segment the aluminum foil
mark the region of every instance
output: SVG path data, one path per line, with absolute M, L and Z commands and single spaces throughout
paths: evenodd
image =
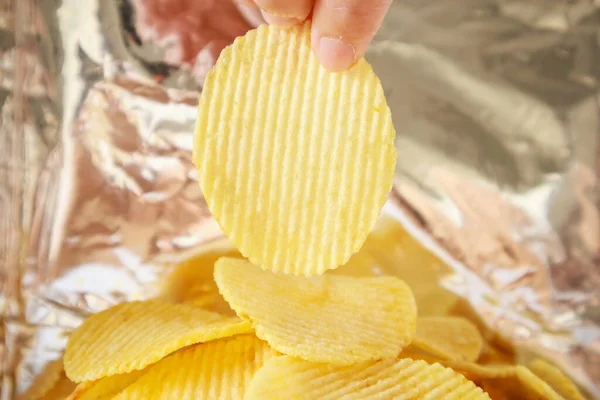
M 526 354 L 541 354 L 562 366 L 591 396 L 600 398 L 600 34 L 600 2 L 593 0 L 404 0 L 395 2 L 367 56 L 382 80 L 397 128 L 398 161 L 396 185 L 384 213 L 397 219 L 412 236 L 449 265 L 452 272 L 438 282 L 470 302 L 484 322 Z M 224 46 L 261 21 L 254 10 L 226 0 L 0 0 L 0 247 L 2 400 L 23 392 L 48 361 L 60 357 L 69 332 L 86 316 L 119 302 L 155 295 L 169 266 L 190 256 L 201 246 L 223 237 L 202 198 L 190 156 L 196 104 L 204 76 Z

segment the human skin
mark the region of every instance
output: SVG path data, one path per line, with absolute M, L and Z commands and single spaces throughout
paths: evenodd
M 392 0 L 133 0 L 136 30 L 143 41 L 152 42 L 165 50 L 165 62 L 171 65 L 182 65 L 190 68 L 197 81 L 201 84 L 223 48 L 248 31 L 264 21 L 272 24 L 286 26 L 302 22 L 308 19 L 312 20 L 312 41 L 316 56 L 325 67 L 333 71 L 345 70 L 362 57 L 369 43 L 380 26 Z
M 253 3 L 259 8 L 264 19 L 270 24 L 287 26 L 302 22 L 308 19 L 312 20 L 312 46 L 316 56 L 323 66 L 332 71 L 343 71 L 351 66 L 364 55 L 367 48 L 380 26 L 393 0 L 246 0 L 247 3 Z

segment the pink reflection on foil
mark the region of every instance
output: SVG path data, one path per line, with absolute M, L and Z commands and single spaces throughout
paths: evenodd
M 145 41 L 150 41 L 166 50 L 165 61 L 169 64 L 190 66 L 196 79 L 202 81 L 208 69 L 213 65 L 222 49 L 253 27 L 253 23 L 243 16 L 236 4 L 230 0 L 134 0 L 136 29 L 141 39 Z

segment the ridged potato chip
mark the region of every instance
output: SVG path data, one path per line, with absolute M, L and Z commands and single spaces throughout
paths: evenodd
M 81 382 L 83 383 L 78 384 L 74 391 L 66 400 L 104 400 L 111 399 L 132 384 L 138 380 L 141 376 L 147 372 L 147 368 L 143 370 L 139 370 L 128 373 L 108 376 L 95 381 Z
M 489 339 L 485 341 L 479 358 L 478 363 L 486 365 L 493 364 L 514 364 L 516 359 L 516 354 L 515 349 L 511 347 L 507 348 L 503 343 L 499 343 L 493 340 L 493 337 L 492 340 Z
M 400 280 L 394 277 L 359 278 L 336 275 L 328 275 L 306 278 L 268 272 L 254 266 L 245 260 L 222 258 L 215 264 L 215 279 L 221 292 L 230 305 L 241 317 L 250 319 L 258 337 L 266 341 L 277 351 L 311 361 L 343 365 L 363 361 L 397 356 L 403 348 L 409 344 L 414 334 L 416 321 L 416 308 L 410 289 Z
M 519 365 L 518 366 L 482 365 L 466 362 L 441 361 L 443 364 L 461 373 L 488 392 L 494 400 L 498 399 L 551 400 L 565 400 L 553 388 L 537 376 L 526 367 Z
M 537 376 L 553 388 L 556 392 L 567 400 L 585 400 L 585 398 L 571 379 L 568 378 L 560 369 L 553 365 L 542 359 L 535 359 L 528 364 L 529 369 Z
M 41 399 L 57 385 L 61 379 L 65 377 L 62 358 L 49 362 L 36 377 L 27 390 L 18 396 L 18 400 L 37 400 Z
M 72 393 L 76 386 L 72 381 L 68 379 L 63 371 L 59 380 L 55 384 L 40 400 L 64 400 Z
M 293 399 L 297 400 L 378 399 L 415 400 L 419 399 L 442 400 L 469 400 L 490 399 L 487 394 L 463 376 L 438 364 L 428 364 L 424 361 L 407 359 L 389 359 L 380 361 L 359 363 L 349 366 L 335 366 L 328 364 L 313 363 L 287 356 L 272 358 L 256 373 L 248 388 L 245 400 Z
M 499 379 L 508 378 L 516 376 L 515 366 L 511 365 L 482 365 L 471 362 L 462 362 L 458 361 L 442 360 L 441 363 L 446 366 L 466 375 L 469 379 L 474 380 L 475 378 L 492 379 Z
M 319 274 L 343 264 L 360 248 L 376 221 L 393 183 L 396 153 L 394 145 L 395 131 L 380 81 L 364 58 L 346 72 L 333 73 L 320 66 L 310 47 L 310 24 L 305 24 L 283 30 L 264 25 L 248 33 L 223 50 L 213 70 L 207 75 L 199 104 L 194 151 L 194 159 L 203 193 L 210 209 L 223 230 L 245 257 L 264 269 L 306 276 Z
M 236 315 L 220 294 L 213 278 L 214 269 L 214 265 L 217 259 L 225 256 L 230 257 L 241 257 L 238 251 L 233 248 L 229 241 L 220 241 L 210 246 L 205 247 L 200 254 L 175 266 L 172 272 L 167 276 L 161 296 L 165 300 L 193 305 L 207 310 L 216 312 L 227 315 Z
M 525 395 L 530 399 L 560 400 L 564 400 L 552 387 L 541 379 L 527 368 L 523 366 L 517 366 L 515 367 L 517 379 L 523 389 L 520 388 L 516 393 L 521 393 Z
M 197 345 L 181 350 L 153 365 L 145 375 L 114 398 L 114 400 L 221 400 L 230 400 L 243 399 L 246 388 L 255 373 L 265 362 L 276 354 L 266 343 L 260 340 L 253 335 L 241 335 L 217 340 Z
M 474 361 L 478 359 L 483 345 L 483 340 L 478 330 L 469 320 L 459 317 L 422 317 L 417 319 L 417 326 L 415 336 L 411 345 L 417 347 L 443 359 L 462 361 Z
M 426 362 L 430 364 L 440 363 L 441 359 L 435 356 L 416 347 L 411 345 L 402 351 L 399 356 L 401 358 L 409 358 L 415 360 L 421 360 Z
M 451 272 L 449 267 L 415 238 L 397 221 L 389 217 L 383 216 L 378 222 L 359 251 L 353 255 L 347 263 L 332 272 L 347 276 L 372 276 L 391 275 L 399 278 L 406 282 L 411 289 L 416 301 L 419 316 L 442 316 L 447 314 L 455 305 L 459 299 L 457 295 L 451 292 L 440 284 L 441 279 Z
M 67 345 L 64 360 L 65 371 L 68 377 L 75 382 L 92 381 L 107 376 L 125 373 L 141 369 L 159 360 L 174 351 L 189 345 L 252 331 L 250 324 L 236 317 L 225 316 L 183 304 L 175 304 L 154 300 L 152 301 L 124 303 L 91 316 L 77 329 L 73 332 Z

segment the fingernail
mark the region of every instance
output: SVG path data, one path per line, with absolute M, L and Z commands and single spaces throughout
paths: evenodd
M 275 15 L 261 9 L 261 13 L 264 19 L 268 24 L 282 26 L 290 26 L 302 22 L 298 18 L 290 17 L 283 17 Z
M 354 46 L 339 39 L 327 37 L 321 37 L 319 43 L 317 57 L 323 66 L 328 69 L 335 72 L 346 70 L 354 63 L 355 56 L 356 54 Z

